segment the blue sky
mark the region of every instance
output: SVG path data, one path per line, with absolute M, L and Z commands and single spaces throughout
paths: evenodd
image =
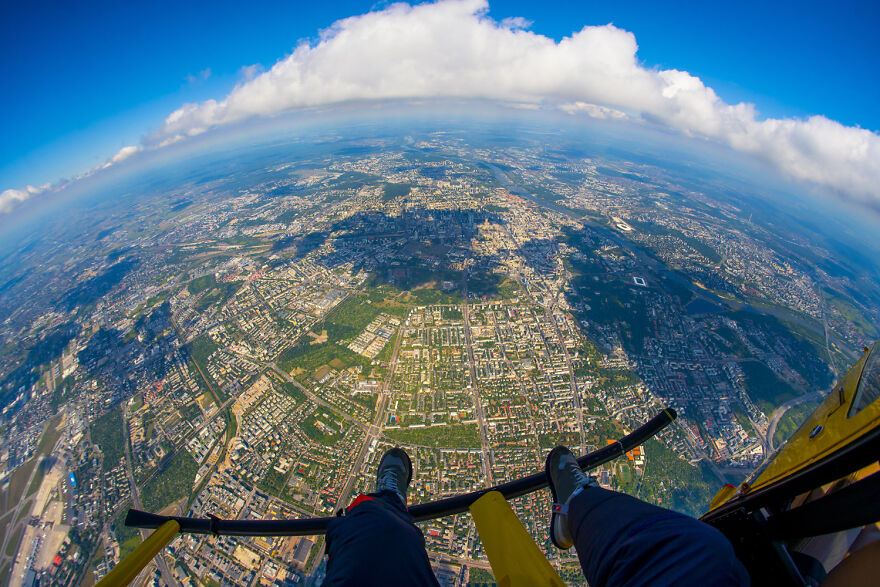
M 3 130 L 0 154 L 0 190 L 31 184 L 37 185 L 73 175 L 104 162 L 124 145 L 132 145 L 160 126 L 164 118 L 183 103 L 224 98 L 238 81 L 243 67 L 259 63 L 267 68 L 292 51 L 298 40 L 311 38 L 338 19 L 387 6 L 370 2 L 154 2 L 137 4 L 116 2 L 63 3 L 38 1 L 0 4 L 0 76 L 7 91 L 0 92 L 0 126 Z M 736 3 L 566 2 L 548 0 L 540 2 L 491 2 L 490 15 L 497 20 L 519 15 L 532 22 L 530 30 L 557 40 L 587 25 L 612 23 L 635 34 L 642 64 L 647 68 L 680 69 L 699 77 L 726 102 L 753 101 L 762 116 L 793 117 L 821 114 L 849 126 L 880 130 L 880 44 L 877 33 L 880 11 L 873 2 L 740 2 Z

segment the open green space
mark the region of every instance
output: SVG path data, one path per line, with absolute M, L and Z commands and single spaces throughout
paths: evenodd
M 354 366 L 368 367 L 370 360 L 348 349 L 346 345 L 355 338 L 382 312 L 401 316 L 405 315 L 408 306 L 399 301 L 400 291 L 390 286 L 381 286 L 374 288 L 369 288 L 368 292 L 351 296 L 328 313 L 316 329 L 326 331 L 327 341 L 320 344 L 313 344 L 313 339 L 306 337 L 280 355 L 278 361 L 279 366 L 302 381 L 314 376 L 318 370 L 325 366 L 337 369 L 344 369 Z
M 213 306 L 218 306 L 223 304 L 231 298 L 239 289 L 243 282 L 241 281 L 230 281 L 232 282 L 221 283 L 201 296 L 193 307 L 196 312 L 201 312 Z
M 454 304 L 459 303 L 463 300 L 460 295 L 453 291 L 449 292 L 445 292 L 438 289 L 426 287 L 421 287 L 412 290 L 409 292 L 413 302 L 417 305 Z
M 284 474 L 278 473 L 271 465 L 266 474 L 258 484 L 258 487 L 262 490 L 272 495 L 276 496 L 280 495 L 285 486 L 287 476 Z
M 16 554 L 24 529 L 24 525 L 19 525 L 12 533 L 6 548 L 5 553 L 8 557 L 12 557 Z
M 628 281 L 617 279 L 605 279 L 597 281 L 591 277 L 581 276 L 573 280 L 579 295 L 590 308 L 581 315 L 588 320 L 603 325 L 617 325 L 622 336 L 622 342 L 628 351 L 640 354 L 644 351 L 644 339 L 650 332 L 651 327 L 648 309 L 643 294 L 644 290 Z
M 810 388 L 814 390 L 824 390 L 833 384 L 833 375 L 826 362 L 827 352 L 825 347 L 824 330 L 820 324 L 807 317 L 798 318 L 802 323 L 796 322 L 794 315 L 790 321 L 777 316 L 744 310 L 725 313 L 742 327 L 746 335 L 756 344 L 760 342 L 755 336 L 755 331 L 759 332 L 766 341 L 771 341 L 774 347 L 779 345 L 788 350 L 784 357 L 787 363 L 798 373 L 805 378 Z M 816 328 L 807 327 L 812 322 Z
M 294 384 L 289 382 L 273 371 L 269 371 L 268 374 L 277 388 L 298 403 L 306 402 L 307 397 L 303 391 Z
M 146 511 L 158 512 L 177 500 L 188 496 L 193 487 L 195 476 L 198 470 L 198 465 L 189 453 L 184 450 L 179 450 L 167 463 L 163 463 L 162 470 L 143 487 L 141 494 L 142 502 Z
M 296 378 L 302 381 L 309 380 L 322 366 L 329 366 L 331 362 L 343 369 L 357 365 L 366 366 L 369 361 L 364 357 L 339 344 L 329 342 L 318 345 L 311 345 L 306 339 L 283 352 L 278 360 L 279 366 L 288 373 L 293 373 Z
M 469 567 L 469 576 L 468 587 L 488 587 L 497 585 L 492 574 L 488 570 L 478 567 Z
M 5 507 L 4 512 L 11 510 L 16 506 L 23 497 L 27 482 L 36 464 L 36 459 L 32 458 L 17 468 L 12 474 L 5 493 Z
M 298 422 L 298 425 L 309 438 L 317 443 L 327 445 L 336 442 L 343 436 L 343 432 L 340 432 L 340 428 L 346 429 L 340 418 L 328 410 L 322 408 L 317 410 L 310 416 Z
M 671 236 L 679 239 L 685 243 L 698 253 L 712 263 L 717 263 L 721 261 L 721 256 L 716 250 L 706 243 L 694 237 L 689 236 L 677 229 L 652 223 L 633 220 L 627 220 L 627 224 L 643 233 L 658 236 Z
M 649 439 L 644 445 L 646 457 L 646 463 L 639 490 L 639 497 L 649 502 L 684 513 L 696 516 L 702 515 L 708 508 L 709 503 L 719 487 L 718 482 L 707 466 L 702 464 L 695 466 L 681 458 L 658 439 Z M 667 496 L 666 501 L 660 496 Z
M 727 352 L 739 358 L 744 358 L 750 355 L 747 348 L 742 342 L 736 332 L 725 325 L 721 325 L 716 328 L 715 331 L 724 340 L 724 344 L 727 348 Z
M 143 407 L 143 393 L 137 393 L 133 396 L 133 400 L 130 407 L 130 412 L 134 413 L 142 407 Z
M 425 446 L 449 448 L 479 448 L 481 444 L 477 424 L 449 424 L 420 427 L 409 427 L 385 430 L 385 434 L 389 439 L 404 443 Z
M 769 367 L 757 361 L 744 361 L 739 363 L 744 375 L 744 383 L 746 390 L 753 402 L 769 417 L 775 408 L 789 400 L 797 397 L 799 393 L 786 382 L 779 378 Z
M 48 421 L 45 427 L 37 448 L 37 454 L 42 455 L 47 455 L 51 452 L 61 435 L 62 431 L 57 428 L 63 417 L 59 414 Z
M 194 279 L 188 283 L 187 288 L 190 294 L 196 295 L 208 289 L 215 287 L 217 284 L 214 274 L 208 274 L 201 277 Z
M 773 437 L 774 447 L 781 447 L 798 429 L 819 405 L 817 402 L 804 402 L 806 403 L 791 408 L 785 412 L 778 422 L 776 430 Z
M 560 445 L 569 446 L 577 445 L 580 441 L 580 435 L 575 432 L 564 432 L 562 433 L 551 432 L 547 433 L 542 433 L 538 435 L 540 447 L 545 449 L 555 447 Z
M 109 471 L 118 465 L 124 456 L 124 437 L 123 428 L 122 405 L 117 405 L 108 412 L 91 423 L 90 428 L 90 436 L 92 443 L 100 447 L 103 454 L 102 471 Z
M 123 508 L 123 510 L 115 519 L 113 523 L 113 528 L 120 547 L 120 558 L 124 558 L 134 550 L 141 542 L 140 534 L 138 529 L 129 527 L 125 525 L 124 521 L 127 514 L 127 508 Z
M 757 435 L 748 416 L 743 406 L 740 402 L 734 402 L 731 407 L 735 418 L 740 425 L 748 433 L 752 435 Z
M 29 496 L 35 493 L 39 488 L 46 474 L 51 468 L 53 461 L 52 457 L 47 459 L 41 460 L 35 471 L 33 478 L 27 490 L 26 496 Z
M 383 311 L 379 303 L 374 303 L 367 295 L 358 294 L 351 296 L 332 309 L 324 319 L 322 327 L 327 330 L 329 342 L 335 342 L 356 337 L 374 319 Z
M 202 411 L 199 406 L 198 402 L 194 401 L 182 406 L 178 409 L 181 419 L 187 422 L 193 422 L 198 417 L 202 415 Z
M 872 340 L 877 339 L 880 335 L 875 324 L 858 308 L 854 304 L 839 293 L 827 287 L 821 289 L 820 293 L 824 301 L 839 312 L 846 320 L 856 326 L 862 333 L 866 337 Z
M 463 314 L 461 308 L 457 306 L 444 306 L 441 311 L 442 319 L 447 320 L 463 320 Z
M 403 197 L 409 194 L 411 190 L 411 185 L 408 183 L 388 183 L 383 186 L 383 201 L 387 202 L 399 197 Z
M 508 278 L 500 283 L 497 288 L 498 296 L 502 299 L 508 299 L 519 298 L 523 292 L 520 286 L 515 280 Z

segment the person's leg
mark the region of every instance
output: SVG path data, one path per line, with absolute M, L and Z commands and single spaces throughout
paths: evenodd
M 749 583 L 745 569 L 736 558 L 732 546 L 719 531 L 696 519 L 652 505 L 622 493 L 591 487 L 574 496 L 569 503 L 568 525 L 585 575 L 590 585 L 744 585 Z
M 744 585 L 749 583 L 745 569 L 736 558 L 731 545 L 721 533 L 696 519 L 649 504 L 627 495 L 600 488 L 580 471 L 573 455 L 565 447 L 553 451 L 547 461 L 547 470 L 555 503 L 551 536 L 559 547 L 575 546 L 586 579 L 593 587 L 627 585 Z
M 405 504 L 406 492 L 411 476 L 411 467 L 408 456 L 400 449 L 391 449 L 380 462 L 377 477 L 377 491 L 365 496 L 358 496 L 349 507 L 346 515 L 332 519 L 326 534 L 328 559 L 326 585 L 438 585 L 426 553 L 423 534 L 414 524 Z

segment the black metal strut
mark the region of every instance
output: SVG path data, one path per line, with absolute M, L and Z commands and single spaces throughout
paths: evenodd
M 130 508 L 125 519 L 125 526 L 149 529 L 157 528 L 170 519 L 179 522 L 181 533 L 251 536 L 304 536 L 324 534 L 332 517 L 273 520 L 227 520 L 216 518 L 196 518 L 158 515 Z M 547 487 L 548 483 L 544 471 L 489 488 L 413 506 L 408 509 L 415 521 L 425 521 L 464 512 L 479 498 L 490 491 L 499 491 L 507 499 L 518 497 Z M 578 463 L 582 470 L 592 469 L 622 455 L 645 442 L 672 423 L 676 417 L 676 412 L 668 407 L 637 429 L 614 443 L 578 458 Z

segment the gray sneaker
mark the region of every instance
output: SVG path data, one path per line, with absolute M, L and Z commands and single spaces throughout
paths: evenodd
M 407 500 L 406 496 L 409 484 L 412 478 L 413 470 L 411 460 L 405 451 L 397 446 L 386 452 L 382 457 L 378 466 L 377 472 L 376 493 L 383 491 L 392 491 L 397 494 L 406 506 Z
M 550 529 L 550 538 L 554 545 L 563 550 L 569 550 L 573 544 L 573 540 L 568 524 L 568 509 L 569 501 L 586 487 L 598 487 L 598 484 L 593 477 L 586 475 L 579 466 L 575 457 L 566 446 L 557 446 L 549 454 L 546 460 L 545 469 L 553 499 Z

